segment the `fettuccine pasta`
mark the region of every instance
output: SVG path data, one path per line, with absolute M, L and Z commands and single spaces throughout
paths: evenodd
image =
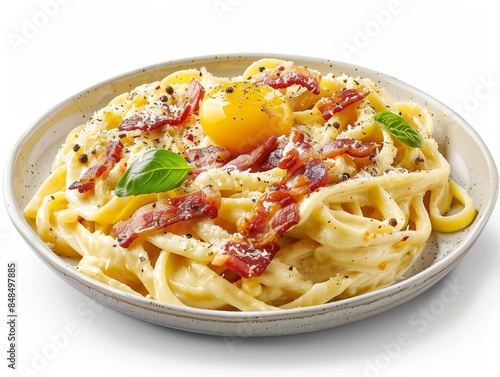
M 251 64 L 239 77 L 217 77 L 203 68 L 177 71 L 156 82 L 147 83 L 116 97 L 87 122 L 72 129 L 55 157 L 52 172 L 23 211 L 45 243 L 58 255 L 75 259 L 78 271 L 112 287 L 165 303 L 213 310 L 266 311 L 313 306 L 362 294 L 394 283 L 419 256 L 432 232 L 455 232 L 468 226 L 477 214 L 468 192 L 450 178 L 450 166 L 433 138 L 433 116 L 423 105 L 411 102 L 394 103 L 389 94 L 368 78 L 320 72 L 279 59 L 262 59 Z

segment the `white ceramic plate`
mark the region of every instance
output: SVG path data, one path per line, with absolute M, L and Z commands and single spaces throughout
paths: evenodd
M 498 192 L 498 173 L 491 155 L 484 143 L 471 126 L 452 110 L 428 95 L 406 84 L 384 74 L 340 62 L 295 56 L 272 55 L 322 71 L 369 77 L 381 87 L 385 88 L 396 101 L 415 101 L 428 107 L 433 114 L 436 123 L 434 136 L 440 145 L 441 151 L 452 164 L 452 177 L 461 185 L 468 188 L 479 213 L 473 224 L 464 231 L 451 234 L 432 234 L 423 253 L 423 257 L 410 267 L 403 277 L 391 286 L 353 298 L 308 308 L 263 313 L 247 312 L 223 312 L 173 306 L 130 295 L 94 280 L 76 271 L 71 264 L 55 255 L 40 239 L 20 213 L 49 172 L 56 152 L 71 129 L 87 120 L 98 109 L 104 106 L 115 96 L 141 84 L 160 79 L 170 73 L 180 69 L 205 67 L 212 73 L 222 76 L 239 76 L 251 62 L 270 55 L 244 55 L 202 57 L 168 62 L 140 69 L 111 79 L 79 93 L 51 109 L 31 126 L 15 146 L 8 162 L 4 182 L 4 194 L 8 212 L 16 228 L 33 250 L 52 270 L 75 288 L 99 302 L 116 310 L 149 322 L 186 331 L 225 336 L 276 336 L 312 332 L 344 325 L 378 314 L 405 302 L 425 291 L 446 275 L 471 248 L 484 228 L 494 208 Z

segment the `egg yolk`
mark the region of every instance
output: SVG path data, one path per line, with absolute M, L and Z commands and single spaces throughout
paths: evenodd
M 204 132 L 217 146 L 227 148 L 236 153 L 245 153 L 253 149 L 266 139 L 273 135 L 279 136 L 289 134 L 293 123 L 293 112 L 286 98 L 277 90 L 262 84 L 256 84 L 246 81 L 227 83 L 215 89 L 206 95 L 200 105 L 199 112 L 199 119 Z

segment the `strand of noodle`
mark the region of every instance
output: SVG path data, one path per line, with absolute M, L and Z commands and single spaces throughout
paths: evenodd
M 190 264 L 190 269 L 194 272 L 199 280 L 201 286 L 203 286 L 206 291 L 211 293 L 215 297 L 220 299 L 226 302 L 232 306 L 242 311 L 267 311 L 278 310 L 277 308 L 266 304 L 246 293 L 226 280 L 222 278 L 206 266 L 194 262 Z
M 74 248 L 69 245 L 67 241 L 68 236 L 63 230 L 59 228 L 58 220 L 56 214 L 62 210 L 65 215 L 66 221 L 77 221 L 77 216 L 71 216 L 67 211 L 67 202 L 65 199 L 64 192 L 57 192 L 43 198 L 35 218 L 35 223 L 39 236 L 44 242 L 61 256 L 74 257 L 78 257 L 79 255 Z
M 156 299 L 162 302 L 168 303 L 176 305 L 185 306 L 172 292 L 169 286 L 167 279 L 167 275 L 166 271 L 169 252 L 165 251 L 161 251 L 154 268 L 153 279 Z
M 165 273 L 169 287 L 172 292 L 183 304 L 188 306 L 213 310 L 224 310 L 231 309 L 227 302 L 216 297 L 203 285 L 199 281 L 197 273 L 192 269 L 191 265 L 198 262 L 190 261 L 183 257 L 170 252 L 167 259 Z
M 123 197 L 112 196 L 107 202 L 98 204 L 92 199 L 95 195 L 83 195 L 76 192 L 67 191 L 66 195 L 68 201 L 73 209 L 83 218 L 90 221 L 94 221 L 103 224 L 114 224 L 119 221 L 126 219 L 132 215 L 136 210 L 142 206 L 157 200 L 157 194 L 148 194 L 135 196 Z
M 194 238 L 189 238 L 171 233 L 160 233 L 147 237 L 147 240 L 159 248 L 172 253 L 183 256 L 189 259 L 207 263 L 213 260 L 213 250 L 211 250 L 212 245 Z
M 77 267 L 78 271 L 94 279 L 114 288 L 118 289 L 133 295 L 142 296 L 128 285 L 116 279 L 112 278 L 104 273 L 103 268 L 98 266 L 103 264 L 102 259 L 97 258 L 89 256 L 84 256 Z
M 465 189 L 458 185 L 454 181 L 450 180 L 448 185 L 443 190 L 433 191 L 431 193 L 429 205 L 429 212 L 433 227 L 436 231 L 451 232 L 461 230 L 470 224 L 476 215 L 476 211 L 472 199 L 468 194 Z M 443 215 L 440 209 L 440 203 L 446 200 L 444 197 L 449 195 L 452 199 L 456 199 L 464 206 L 456 213 Z
M 257 283 L 269 287 L 281 288 L 297 296 L 302 294 L 312 288 L 312 282 L 308 281 L 304 281 L 296 269 L 289 269 L 291 267 L 273 259 L 266 270 L 261 276 L 244 280 L 246 281 L 242 284 L 250 284 Z
M 210 244 L 215 242 L 219 242 L 230 237 L 232 235 L 221 227 L 217 225 L 210 219 L 201 219 L 195 222 L 193 226 L 193 231 L 197 234 L 199 238 L 205 242 Z
M 33 197 L 27 205 L 24 210 L 24 214 L 29 218 L 35 219 L 44 199 L 57 192 L 65 190 L 65 183 L 66 167 L 67 166 L 63 165 L 51 173 L 48 177 L 42 184 Z
M 306 293 L 292 302 L 280 306 L 281 309 L 288 309 L 304 307 L 316 305 L 325 303 L 333 299 L 339 295 L 352 284 L 353 280 L 346 276 L 336 275 L 325 282 L 316 284 Z
M 256 191 L 263 192 L 269 184 L 278 182 L 285 174 L 285 171 L 281 169 L 276 168 L 266 172 L 252 173 L 248 171 L 237 171 L 239 170 L 226 171 L 219 169 L 210 169 L 200 173 L 192 183 L 191 187 L 194 189 L 200 189 L 204 187 L 211 186 L 218 190 L 238 192 L 243 191 Z
M 308 237 L 302 237 L 296 242 L 283 248 L 278 252 L 273 260 L 279 261 L 287 265 L 292 266 L 299 260 L 304 259 L 311 255 L 317 246 L 318 244 L 314 241 L 313 241 Z

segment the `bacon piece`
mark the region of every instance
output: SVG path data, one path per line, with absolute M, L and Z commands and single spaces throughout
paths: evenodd
M 188 176 L 188 180 L 193 180 L 202 172 L 208 169 L 222 167 L 233 158 L 233 154 L 229 149 L 223 148 L 213 145 L 206 147 L 193 149 L 186 151 L 183 155 L 187 162 L 191 165 L 197 168 L 189 171 Z
M 289 149 L 287 153 L 283 155 L 278 164 L 279 167 L 283 169 L 290 169 L 302 160 L 302 162 L 309 158 L 313 157 L 315 153 L 313 149 L 313 145 L 305 140 L 305 136 L 303 132 L 294 131 L 290 138 L 288 144 L 292 146 L 292 149 Z
M 197 168 L 189 172 L 189 178 L 193 179 L 202 172 L 211 168 L 221 168 L 226 171 L 233 170 L 238 170 L 243 171 L 251 168 L 255 165 L 266 159 L 270 152 L 276 147 L 277 137 L 273 135 L 260 144 L 251 151 L 245 154 L 241 154 L 235 157 L 232 152 L 228 149 L 212 145 L 207 147 L 194 149 L 187 151 L 184 155 L 186 161 L 193 165 Z
M 191 112 L 195 113 L 198 111 L 200 102 L 204 95 L 204 89 L 200 83 L 196 80 L 192 79 L 186 91 L 185 96 L 180 99 L 176 105 L 165 105 L 163 115 L 154 115 L 146 113 L 139 113 L 122 121 L 117 129 L 126 131 L 139 129 L 145 131 L 151 131 L 166 125 L 176 126 L 184 123 Z
M 298 150 L 296 149 L 290 149 L 278 162 L 278 167 L 282 169 L 287 169 L 292 167 L 298 163 L 300 159 L 300 155 Z
M 204 98 L 205 90 L 201 84 L 201 83 L 194 79 L 192 79 L 186 91 L 186 96 L 184 99 L 185 102 L 187 102 L 191 110 L 191 112 L 197 114 L 198 112 L 201 101 Z
M 233 156 L 232 152 L 228 149 L 213 145 L 207 147 L 188 150 L 184 153 L 184 157 L 188 163 L 196 167 L 196 168 L 189 171 L 187 180 L 194 180 L 199 174 L 208 169 L 221 167 L 231 160 Z
M 320 94 L 320 86 L 321 74 L 317 71 L 301 66 L 291 65 L 293 66 L 279 66 L 274 69 L 266 69 L 259 75 L 254 78 L 254 82 L 268 85 L 276 89 L 281 89 L 289 87 L 293 85 L 299 85 L 305 88 L 314 94 Z
M 106 147 L 106 151 L 105 158 L 103 163 L 91 166 L 82 176 L 79 180 L 72 183 L 69 187 L 70 190 L 77 189 L 79 193 L 84 193 L 93 189 L 95 185 L 96 180 L 102 175 L 110 170 L 121 159 L 121 155 L 123 147 L 123 144 L 119 141 L 110 141 Z
M 266 245 L 261 248 L 257 248 L 244 238 L 228 241 L 224 246 L 222 253 L 217 256 L 216 260 L 214 260 L 213 265 L 224 266 L 235 272 L 240 276 L 244 278 L 250 278 L 256 276 L 260 276 L 265 270 L 279 249 L 279 245 L 274 242 Z
M 251 151 L 247 153 L 239 155 L 225 164 L 224 169 L 227 170 L 236 169 L 240 171 L 244 171 L 261 162 L 268 157 L 272 150 L 276 149 L 277 136 L 271 136 Z
M 270 170 L 279 166 L 286 144 L 286 142 L 282 141 L 280 142 L 279 142 L 276 148 L 270 152 L 266 159 L 261 163 L 260 167 L 263 171 Z
M 359 158 L 367 157 L 376 152 L 378 145 L 376 142 L 370 142 L 347 138 L 336 139 L 329 142 L 321 148 L 318 145 L 307 142 L 303 133 L 295 131 L 290 137 L 288 141 L 281 140 L 277 148 L 273 150 L 264 163 L 264 167 L 268 169 L 279 167 L 290 171 L 306 161 L 316 157 L 323 160 L 337 156 L 337 155 L 346 154 L 352 157 Z
M 164 199 L 144 206 L 140 208 L 127 220 L 120 221 L 113 226 L 112 231 L 121 247 L 127 248 L 133 241 L 141 235 L 159 231 L 170 225 L 191 219 L 206 217 L 213 218 L 217 217 L 221 202 L 221 195 L 219 191 L 207 187 L 200 190 L 186 195 L 168 199 Z
M 293 130 L 288 139 L 289 140 L 283 138 L 278 140 L 276 146 L 263 161 L 260 166 L 263 171 L 279 167 L 283 169 L 287 169 L 297 163 L 300 155 L 299 150 L 301 150 L 301 153 L 309 151 L 312 147 L 312 144 L 306 142 L 304 133 L 297 130 Z
M 168 106 L 167 110 L 169 114 L 156 116 L 151 114 L 143 113 L 134 114 L 133 116 L 122 121 L 118 128 L 120 130 L 126 131 L 135 130 L 150 131 L 168 125 L 176 126 L 181 124 L 186 120 L 189 113 L 189 108 L 186 107 L 182 108 L 172 106 Z
M 294 197 L 306 195 L 318 189 L 327 185 L 328 181 L 328 169 L 322 162 L 320 158 L 314 157 L 315 158 L 308 159 L 303 163 L 299 164 L 284 177 L 281 183 L 286 185 L 287 188 L 291 190 L 291 192 Z
M 231 160 L 233 156 L 231 151 L 228 149 L 219 147 L 214 145 L 209 145 L 211 146 L 201 148 L 191 149 L 184 153 L 184 157 L 188 163 L 198 168 L 211 167 L 220 167 L 224 165 Z
M 238 223 L 238 231 L 259 247 L 272 242 L 279 236 L 298 223 L 299 219 L 298 205 L 291 193 L 286 187 L 280 184 L 274 184 L 269 186 L 265 193 L 256 203 L 252 209 L 249 217 L 241 219 Z
M 353 157 L 367 157 L 374 153 L 378 145 L 377 143 L 373 142 L 366 142 L 358 140 L 352 139 L 336 139 L 329 142 L 322 148 L 321 153 L 321 159 L 331 158 L 343 154 L 347 154 Z
M 324 97 L 319 100 L 316 104 L 316 106 L 321 113 L 324 120 L 328 120 L 334 115 L 339 112 L 351 105 L 365 98 L 369 93 L 368 91 L 360 92 L 355 89 L 345 89 L 329 97 Z

